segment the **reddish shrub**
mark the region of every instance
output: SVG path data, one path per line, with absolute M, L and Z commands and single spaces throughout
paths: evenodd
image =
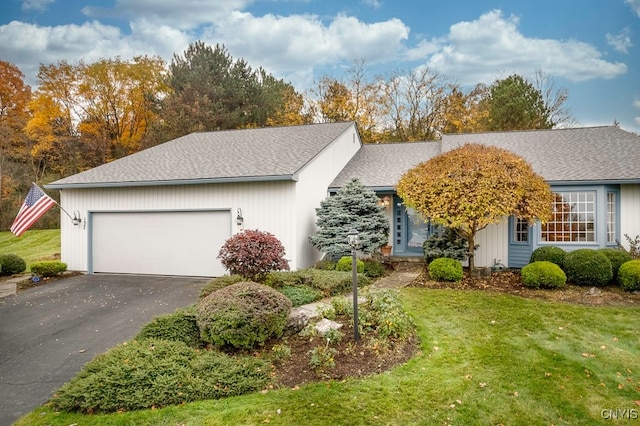
M 276 270 L 289 270 L 289 266 L 287 262 L 284 258 L 285 252 L 283 245 L 273 234 L 256 230 L 246 230 L 233 236 L 225 242 L 220 251 L 218 257 L 225 268 L 232 274 L 236 274 L 254 281 L 262 281 L 269 272 Z

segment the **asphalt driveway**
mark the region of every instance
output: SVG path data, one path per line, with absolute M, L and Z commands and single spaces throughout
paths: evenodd
M 194 303 L 202 287 L 209 279 L 202 278 L 168 277 L 98 274 L 71 277 L 21 292 L 16 295 L 0 299 L 0 426 L 10 425 L 20 417 L 47 401 L 55 390 L 78 373 L 84 364 L 100 353 L 135 336 L 143 325 L 154 317 Z

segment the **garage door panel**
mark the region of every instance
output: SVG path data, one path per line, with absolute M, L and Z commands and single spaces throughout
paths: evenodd
M 109 212 L 93 213 L 92 224 L 92 258 L 93 272 L 129 273 L 167 275 L 210 276 L 220 276 L 226 272 L 216 257 L 220 248 L 231 235 L 230 211 L 192 211 L 190 212 Z

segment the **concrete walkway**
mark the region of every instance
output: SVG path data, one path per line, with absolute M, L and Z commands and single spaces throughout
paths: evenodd
M 378 280 L 372 284 L 372 288 L 385 288 L 400 289 L 410 284 L 422 273 L 424 266 L 424 262 L 400 262 L 394 264 L 394 269 L 392 273 Z M 307 318 L 314 318 L 319 316 L 319 311 L 323 308 L 331 305 L 331 299 L 323 299 L 323 300 L 293 308 L 290 316 L 298 316 L 304 313 Z M 344 296 L 352 301 L 352 292 Z

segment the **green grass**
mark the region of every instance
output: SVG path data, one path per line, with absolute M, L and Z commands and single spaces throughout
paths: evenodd
M 0 254 L 15 254 L 24 259 L 27 264 L 27 271 L 30 271 L 30 266 L 33 261 L 49 259 L 53 256 L 59 256 L 60 252 L 60 229 L 52 230 L 29 230 L 19 237 L 17 237 L 8 231 L 0 232 Z
M 435 290 L 409 288 L 401 292 L 408 310 L 414 318 L 422 344 L 422 351 L 407 363 L 388 372 L 363 379 L 311 384 L 296 390 L 283 389 L 214 401 L 207 401 L 155 410 L 88 416 L 54 412 L 46 406 L 40 407 L 19 421 L 17 425 L 211 425 L 304 424 L 309 425 L 426 424 L 481 425 L 493 424 L 562 425 L 608 423 L 601 417 L 602 410 L 631 409 L 640 411 L 635 402 L 640 400 L 640 336 L 637 331 L 640 308 L 584 307 L 475 291 Z

